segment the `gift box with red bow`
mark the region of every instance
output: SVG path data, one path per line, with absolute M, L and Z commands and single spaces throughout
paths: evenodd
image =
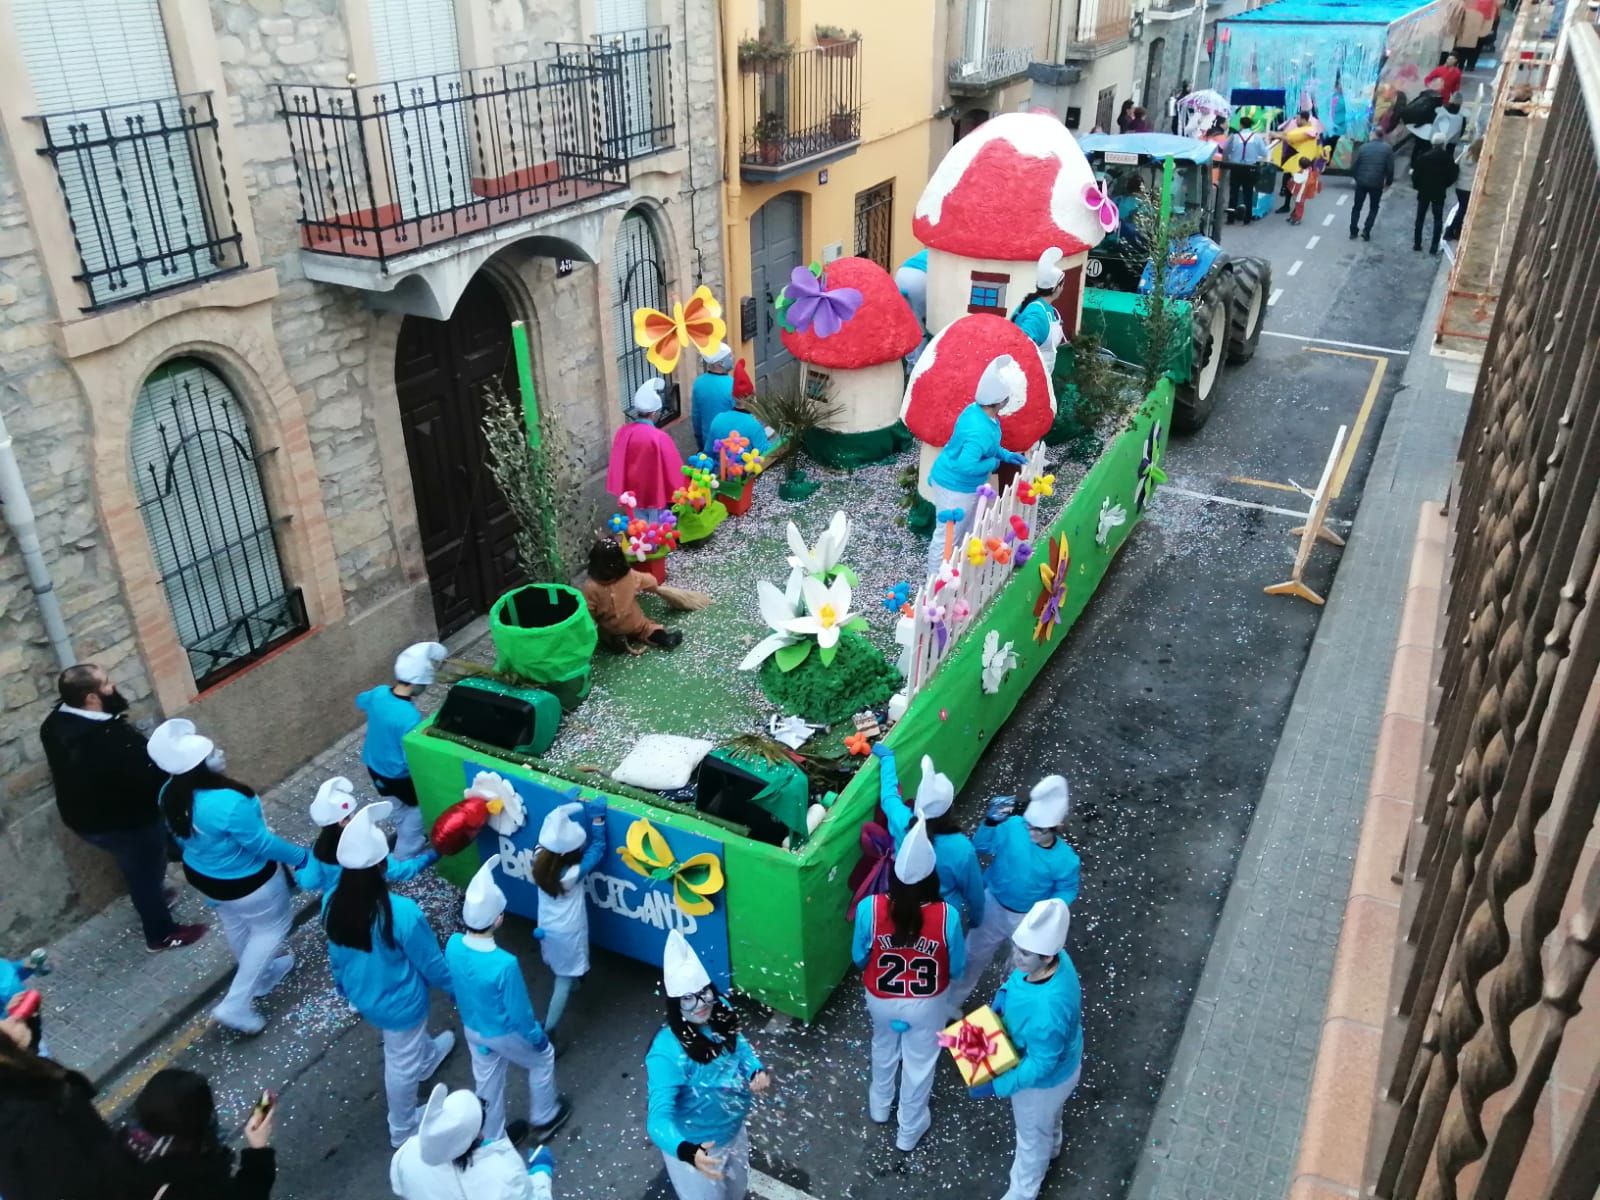
M 949 1050 L 967 1086 L 974 1087 L 991 1081 L 1015 1067 L 1019 1060 L 999 1017 L 990 1006 L 983 1006 L 948 1027 L 938 1035 L 939 1044 Z

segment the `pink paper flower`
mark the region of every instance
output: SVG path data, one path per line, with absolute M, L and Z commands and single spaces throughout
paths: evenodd
M 1108 233 L 1115 231 L 1119 227 L 1120 219 L 1116 204 L 1095 184 L 1091 183 L 1084 185 L 1082 196 L 1086 207 L 1096 211 L 1097 218 L 1103 230 Z
M 618 500 L 619 505 L 626 509 L 631 509 L 637 507 L 637 497 L 632 491 L 625 491 L 619 495 Z
M 951 606 L 951 617 L 954 622 L 959 623 L 966 621 L 973 613 L 969 603 L 964 599 L 958 598 Z

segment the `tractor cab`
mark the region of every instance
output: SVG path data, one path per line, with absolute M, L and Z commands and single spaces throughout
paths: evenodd
M 1092 251 L 1086 270 L 1089 286 L 1129 292 L 1141 290 L 1141 279 L 1146 275 L 1149 253 L 1132 222 L 1132 212 L 1139 203 L 1160 204 L 1164 160 L 1171 157 L 1174 167 L 1170 212 L 1175 225 L 1194 225 L 1194 233 L 1174 255 L 1207 263 L 1216 257 L 1223 218 L 1223 206 L 1213 174 L 1215 144 L 1206 141 L 1165 134 L 1145 133 L 1116 135 L 1087 134 L 1078 140 L 1106 194 L 1116 204 L 1122 224 Z M 1180 283 L 1176 273 L 1169 287 Z

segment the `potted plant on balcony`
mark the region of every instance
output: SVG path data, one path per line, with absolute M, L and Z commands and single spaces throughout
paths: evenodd
M 815 40 L 824 55 L 831 57 L 854 57 L 861 38 L 858 31 L 847 32 L 840 27 L 831 25 L 818 25 L 815 30 Z
M 776 112 L 768 112 L 756 122 L 753 132 L 758 160 L 764 165 L 776 165 L 781 162 L 785 132 L 785 120 Z
M 842 104 L 830 115 L 829 122 L 830 141 L 837 145 L 853 140 L 858 136 L 856 130 L 857 112 Z
M 742 39 L 738 47 L 738 61 L 741 72 L 767 75 L 777 73 L 792 51 L 790 43 L 772 40 L 764 31 L 758 37 Z

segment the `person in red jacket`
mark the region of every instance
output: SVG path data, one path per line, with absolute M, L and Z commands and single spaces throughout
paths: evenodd
M 1459 90 L 1462 76 L 1457 57 L 1453 54 L 1448 54 L 1442 64 L 1436 67 L 1425 76 L 1424 85 L 1431 86 L 1437 81 L 1439 85 L 1438 91 L 1443 102 L 1447 102 Z

